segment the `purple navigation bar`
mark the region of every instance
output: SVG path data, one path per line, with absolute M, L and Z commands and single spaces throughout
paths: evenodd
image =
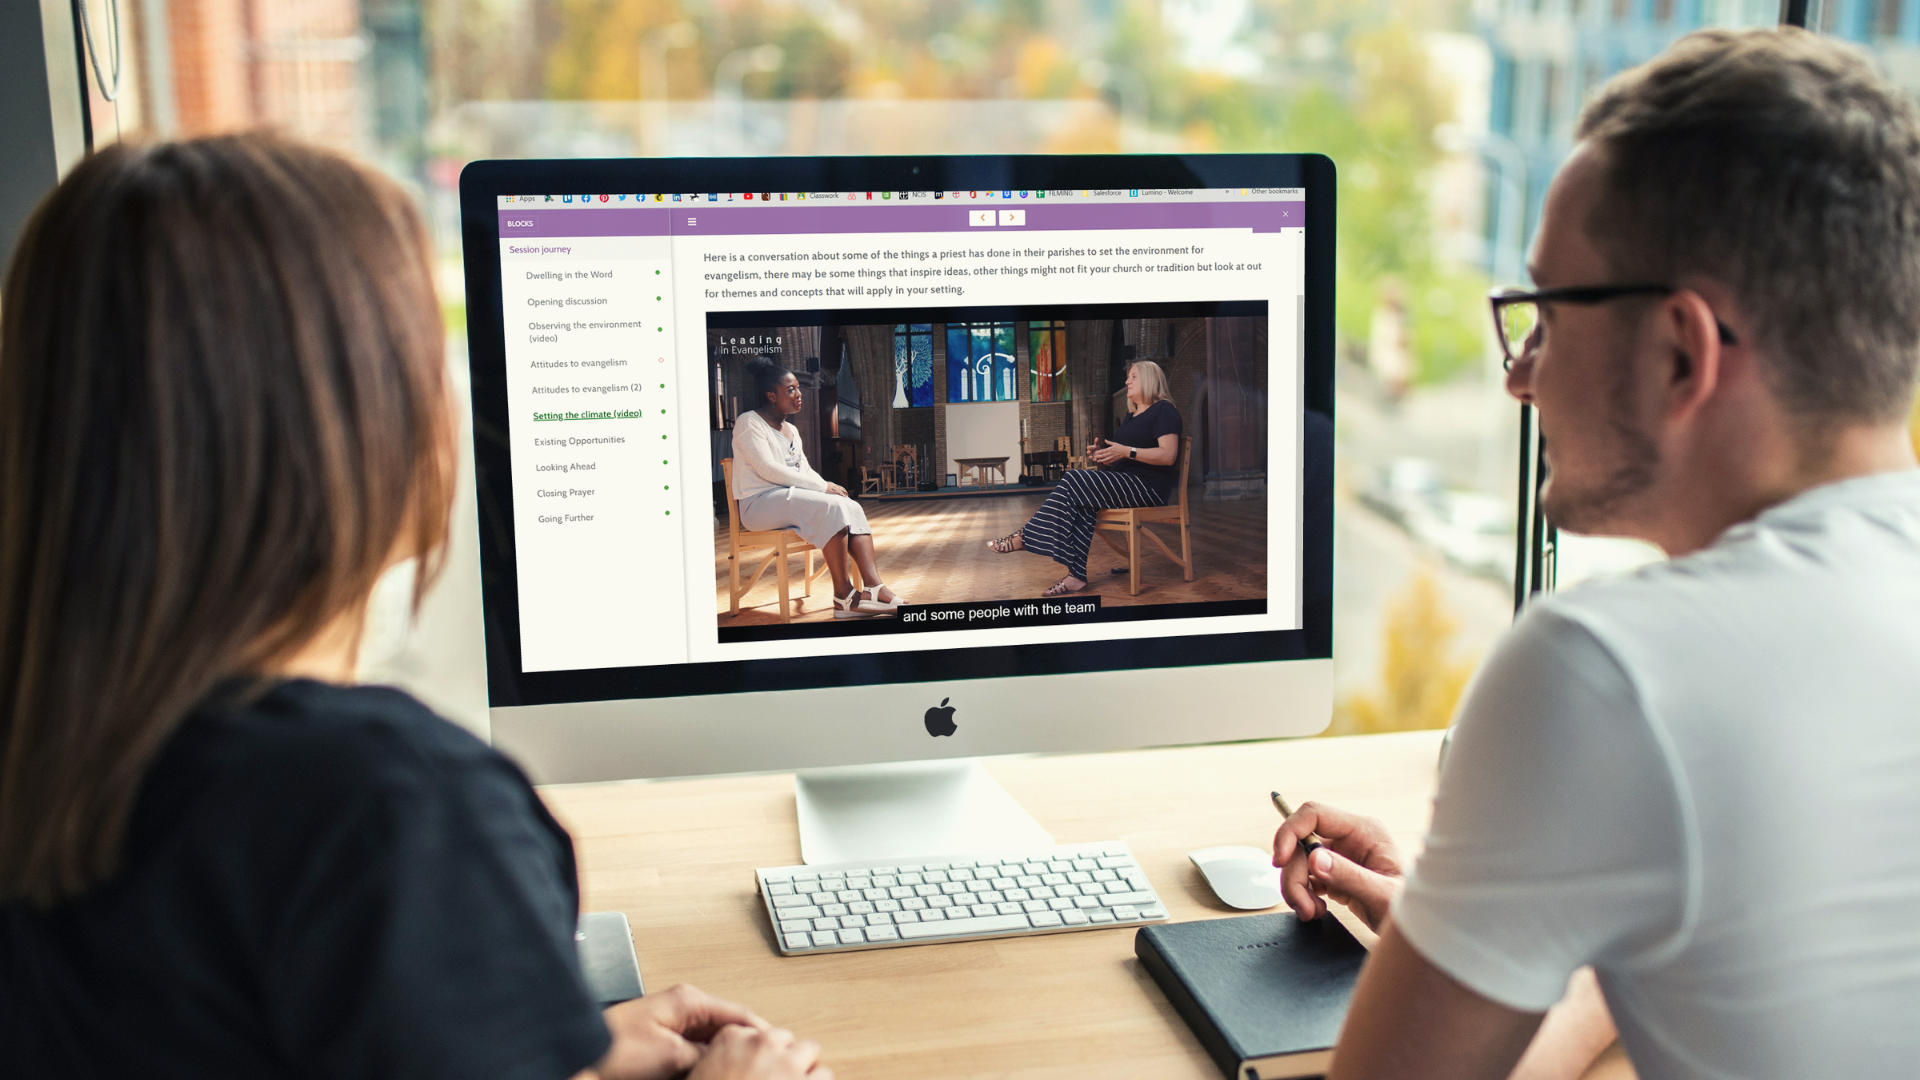
M 503 210 L 499 211 L 499 234 L 502 239 L 529 238 L 633 236 L 665 236 L 669 234 L 670 210 L 662 208 Z
M 1248 229 L 1257 233 L 1304 226 L 1304 202 L 1242 201 L 1195 203 L 1032 203 L 1009 207 L 996 201 L 985 205 L 975 202 L 904 206 L 729 207 L 690 202 L 664 208 L 500 210 L 500 234 L 503 239 L 616 236 L 715 235 L 766 235 L 967 232 L 982 236 L 1038 231 L 1157 229 Z M 1000 224 L 1008 210 L 1023 216 L 1023 224 Z M 973 223 L 981 213 L 992 214 L 993 226 Z

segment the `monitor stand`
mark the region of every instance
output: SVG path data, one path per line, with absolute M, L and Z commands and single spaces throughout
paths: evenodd
M 796 774 L 796 805 L 803 862 L 813 864 L 899 859 L 974 852 L 1019 851 L 1053 846 L 1053 838 L 974 759 L 951 759 L 806 770 Z

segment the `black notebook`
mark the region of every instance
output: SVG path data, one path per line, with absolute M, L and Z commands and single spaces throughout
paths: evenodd
M 1323 1075 L 1331 1065 L 1332 1051 L 1367 950 L 1331 914 L 1303 924 L 1291 912 L 1145 926 L 1135 935 L 1137 956 L 1229 1080 L 1282 1080 Z

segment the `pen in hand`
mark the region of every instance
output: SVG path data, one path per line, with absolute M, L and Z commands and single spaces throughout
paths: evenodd
M 1284 798 L 1278 791 L 1271 791 L 1272 801 L 1276 809 L 1284 818 L 1292 816 L 1293 811 Z M 1301 850 L 1309 854 L 1323 845 L 1317 834 L 1310 834 L 1300 842 Z

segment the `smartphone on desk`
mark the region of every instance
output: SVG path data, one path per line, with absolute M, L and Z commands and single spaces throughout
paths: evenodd
M 623 912 L 588 912 L 579 916 L 575 938 L 583 974 L 590 989 L 602 1007 L 643 996 L 644 988 L 631 935 L 630 923 Z

